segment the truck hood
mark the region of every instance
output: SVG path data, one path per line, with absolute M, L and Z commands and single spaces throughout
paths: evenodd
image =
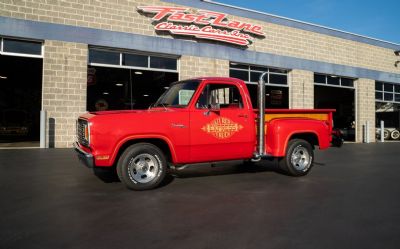
M 90 112 L 88 113 L 95 115 L 108 115 L 123 114 L 134 113 L 145 112 L 148 110 L 118 110 L 114 111 L 104 111 Z
M 161 113 L 173 113 L 181 110 L 183 109 L 169 108 L 151 108 L 153 109 L 143 110 L 122 110 L 106 111 L 88 112 L 81 115 L 78 117 L 80 118 L 88 120 L 93 120 L 99 118 L 105 118 L 107 119 L 108 117 L 113 118 L 120 118 L 114 116 L 118 116 L 123 117 L 130 116 L 128 117 L 140 115 L 141 116 L 148 116 L 148 114 Z
M 168 112 L 175 111 L 171 108 L 151 108 L 153 109 L 139 110 L 119 110 L 109 111 L 105 111 L 89 112 L 90 114 L 95 115 L 106 115 L 125 114 L 141 113 L 145 113 L 164 112 Z

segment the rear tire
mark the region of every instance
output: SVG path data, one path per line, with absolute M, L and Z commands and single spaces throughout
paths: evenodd
M 146 143 L 139 143 L 130 146 L 124 151 L 117 163 L 117 173 L 121 182 L 125 184 L 127 188 L 134 190 L 147 190 L 156 188 L 162 183 L 166 175 L 167 167 L 167 162 L 163 152 L 157 147 L 152 144 Z
M 313 165 L 314 154 L 313 153 L 313 149 L 309 142 L 302 139 L 293 139 L 289 141 L 287 146 L 286 153 L 285 157 L 281 158 L 279 161 L 279 167 L 288 174 L 292 176 L 304 176 L 309 172 Z

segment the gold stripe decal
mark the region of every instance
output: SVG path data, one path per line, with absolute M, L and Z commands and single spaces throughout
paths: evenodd
M 278 113 L 276 114 L 267 114 L 265 115 L 265 119 L 266 121 L 270 121 L 274 119 L 281 118 L 307 118 L 311 119 L 320 120 L 324 121 L 329 120 L 328 114 L 322 113 Z
M 231 137 L 236 133 L 243 129 L 243 126 L 239 124 L 234 122 L 228 118 L 222 117 L 220 117 L 215 119 L 211 122 L 202 127 L 201 129 L 205 132 L 212 135 L 213 136 L 218 139 L 227 139 Z

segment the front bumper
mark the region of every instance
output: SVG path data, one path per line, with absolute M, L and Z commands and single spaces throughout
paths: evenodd
M 89 168 L 93 168 L 94 166 L 94 159 L 93 155 L 81 149 L 78 143 L 76 141 L 73 145 L 78 157 L 79 161 L 85 165 L 85 166 Z

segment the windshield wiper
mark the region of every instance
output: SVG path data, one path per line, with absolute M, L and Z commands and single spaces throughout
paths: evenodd
M 154 106 L 158 107 L 162 106 L 162 107 L 166 108 L 166 107 L 171 105 L 168 103 L 156 103 L 156 105 Z
M 167 106 L 170 106 L 170 104 L 166 103 L 162 103 L 162 102 L 160 103 L 155 103 L 150 106 L 149 109 L 157 107 L 162 107 L 166 110 L 167 110 Z

